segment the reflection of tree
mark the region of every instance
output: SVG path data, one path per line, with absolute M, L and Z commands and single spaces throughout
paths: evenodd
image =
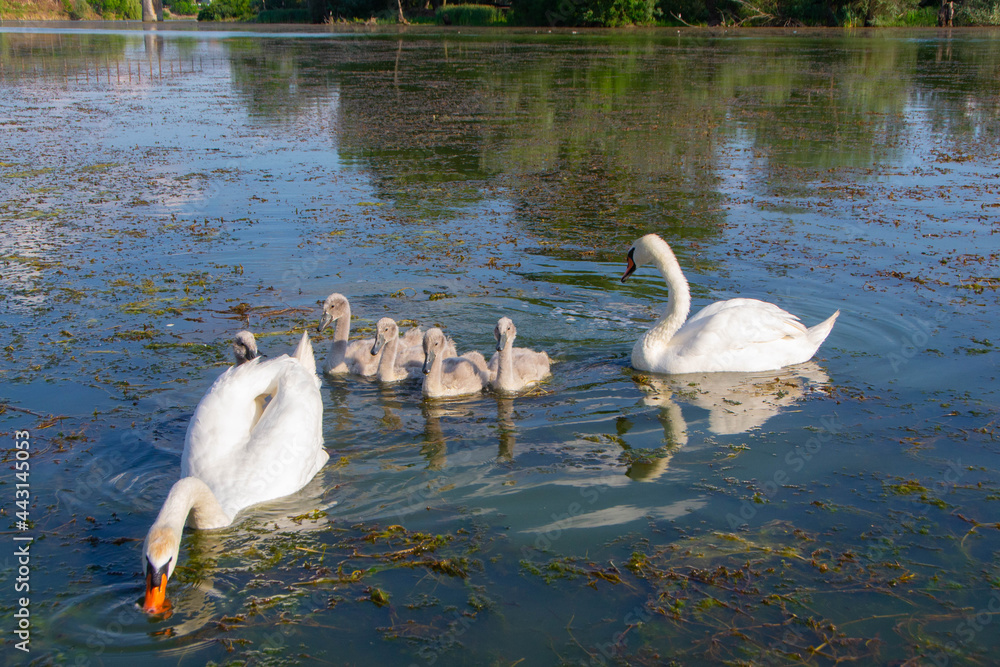
M 128 40 L 127 35 L 78 35 L 68 36 L 56 33 L 28 33 L 20 34 L 0 33 L 0 68 L 4 73 L 4 81 L 9 83 L 11 74 L 19 70 L 34 76 L 55 76 L 59 78 L 75 76 L 77 72 L 93 71 L 97 63 L 103 70 L 107 63 L 114 63 L 123 59 Z
M 273 121 L 287 122 L 309 114 L 318 108 L 324 108 L 337 93 L 336 83 L 330 80 L 324 68 L 318 66 L 323 60 L 304 41 L 254 37 L 243 37 L 225 41 L 229 59 L 233 85 L 250 115 Z M 323 50 L 328 57 L 335 55 L 336 48 Z
M 484 62 L 469 62 L 450 40 L 418 41 L 397 39 L 393 42 L 375 42 L 376 52 L 363 61 L 348 66 L 341 81 L 342 91 L 338 131 L 340 154 L 346 160 L 370 168 L 375 187 L 402 211 L 413 216 L 443 218 L 483 200 L 482 184 L 497 174 L 484 170 L 481 159 L 483 138 L 479 122 L 482 116 L 479 75 Z
M 751 178 L 759 189 L 781 195 L 801 179 L 789 178 L 789 169 L 868 167 L 893 155 L 906 140 L 910 107 L 917 98 L 932 118 L 954 112 L 957 105 L 969 110 L 957 117 L 976 125 L 995 124 L 997 103 L 987 87 L 1000 57 L 994 44 L 956 43 L 949 54 L 918 40 L 876 38 L 868 34 L 789 38 L 765 33 L 746 40 L 712 35 L 676 37 L 666 32 L 639 32 L 581 37 L 513 34 L 501 41 L 488 36 L 438 38 L 412 34 L 369 37 L 362 43 L 301 44 L 252 39 L 231 48 L 237 85 L 253 109 L 265 114 L 285 114 L 336 87 L 339 97 L 337 136 L 341 158 L 368 168 L 378 192 L 404 214 L 429 220 L 451 217 L 490 197 L 495 185 L 513 202 L 524 230 L 556 241 L 605 249 L 619 246 L 653 227 L 676 236 L 712 236 L 724 221 L 730 194 Z M 944 68 L 949 76 L 930 79 L 924 75 Z
M 501 72 L 488 80 L 493 115 L 510 119 L 507 123 L 489 124 L 489 163 L 503 164 L 518 181 L 515 198 L 520 215 L 535 233 L 586 246 L 613 247 L 655 227 L 683 226 L 680 216 L 691 215 L 701 221 L 694 233 L 712 233 L 720 218 L 713 140 L 708 131 L 713 126 L 712 111 L 699 101 L 684 100 L 683 84 L 692 83 L 682 61 L 663 57 L 662 43 L 649 32 L 632 40 L 608 39 L 583 52 L 576 48 L 548 51 L 530 67 Z

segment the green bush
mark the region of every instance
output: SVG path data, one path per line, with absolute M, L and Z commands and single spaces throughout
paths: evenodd
M 366 19 L 377 14 L 385 14 L 388 4 L 386 0 L 307 0 L 313 22 L 320 23 L 329 18 L 338 19 L 350 19 L 359 18 Z M 404 2 L 404 11 L 408 3 Z
M 63 9 L 68 15 L 71 20 L 83 20 L 93 17 L 94 12 L 86 0 L 62 0 Z
M 309 10 L 304 8 L 282 8 L 278 9 L 263 10 L 257 16 L 257 21 L 261 23 L 307 23 L 311 22 L 311 15 Z
M 506 15 L 502 10 L 492 5 L 459 4 L 461 5 L 448 5 L 438 8 L 435 16 L 438 23 L 463 26 L 490 26 L 506 24 Z
M 852 0 L 843 6 L 840 19 L 840 24 L 846 26 L 869 27 L 902 26 L 903 17 L 918 9 L 918 0 Z
M 908 27 L 916 27 L 937 26 L 937 15 L 938 7 L 931 6 L 909 11 L 901 19 L 900 25 Z
M 219 21 L 226 20 L 249 21 L 254 19 L 256 13 L 252 7 L 250 0 L 213 0 L 210 4 L 202 6 L 197 17 L 199 21 Z
M 586 4 L 581 14 L 583 24 L 588 25 L 608 27 L 615 27 L 631 25 L 652 25 L 659 13 L 655 0 L 593 0 Z
M 165 7 L 169 9 L 174 15 L 197 15 L 199 12 L 199 6 L 190 0 L 174 0 L 170 1 L 164 2 Z
M 660 13 L 655 0 L 514 0 L 512 7 L 512 22 L 523 25 L 580 26 L 592 26 L 611 27 L 629 25 L 651 25 Z
M 673 25 L 679 25 L 686 23 L 693 25 L 699 25 L 706 24 L 714 17 L 710 15 L 709 9 L 704 0 L 660 0 L 658 7 L 662 13 L 664 22 Z
M 115 18 L 129 20 L 141 20 L 141 9 L 140 0 L 89 0 L 90 5 L 102 18 L 109 19 Z
M 995 0 L 967 0 L 962 3 L 955 3 L 954 25 L 1000 25 L 1000 4 Z

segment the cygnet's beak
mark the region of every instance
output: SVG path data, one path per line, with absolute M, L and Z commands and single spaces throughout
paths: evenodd
M 146 577 L 146 591 L 143 606 L 143 610 L 149 613 L 156 614 L 169 610 L 171 604 L 166 599 L 166 588 L 168 576 L 167 574 L 169 563 L 163 565 L 159 568 L 155 568 L 147 560 Z
M 508 338 L 506 332 L 497 335 L 497 342 L 496 349 L 498 352 L 503 350 L 506 346 Z
M 317 328 L 317 332 L 321 332 L 335 320 L 329 313 L 324 313 L 324 314 Z
M 373 346 L 370 351 L 372 356 L 376 356 L 384 345 L 386 340 L 380 331 L 376 336 Z
M 423 374 L 429 374 L 434 358 L 434 351 L 427 351 L 422 369 Z
M 627 278 L 635 271 L 637 267 L 634 261 L 633 257 L 635 248 L 633 247 L 628 251 L 627 260 L 627 265 L 626 270 L 621 279 L 622 283 L 626 282 Z

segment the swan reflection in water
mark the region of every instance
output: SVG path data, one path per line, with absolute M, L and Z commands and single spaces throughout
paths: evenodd
M 423 401 L 421 405 L 421 411 L 425 419 L 424 442 L 421 447 L 421 453 L 427 461 L 430 469 L 443 469 L 447 464 L 447 441 L 442 424 L 442 418 L 451 418 L 456 420 L 467 421 L 475 419 L 474 404 L 468 401 L 445 401 L 429 399 Z
M 516 442 L 516 426 L 514 420 L 513 408 L 514 402 L 511 397 L 497 397 L 497 427 L 499 443 L 498 460 L 513 461 Z
M 658 418 L 663 426 L 667 452 L 660 458 L 633 464 L 626 474 L 638 481 L 651 481 L 661 476 L 668 468 L 670 459 L 680 448 L 688 443 L 689 425 L 682 412 L 681 403 L 708 411 L 707 431 L 717 435 L 731 435 L 743 433 L 762 426 L 767 420 L 797 403 L 810 393 L 820 390 L 829 383 L 829 377 L 817 363 L 811 361 L 777 370 L 748 373 L 697 373 L 669 375 L 638 375 L 634 378 L 645 394 L 642 400 L 643 405 L 660 408 Z
M 447 463 L 447 441 L 442 424 L 442 418 L 447 418 L 459 422 L 476 421 L 484 405 L 478 400 L 457 402 L 453 401 L 425 400 L 420 407 L 425 420 L 424 437 L 421 452 L 428 462 L 428 469 L 443 469 Z M 516 440 L 516 425 L 514 419 L 514 399 L 507 397 L 496 397 L 497 409 L 498 461 L 509 461 L 513 459 Z

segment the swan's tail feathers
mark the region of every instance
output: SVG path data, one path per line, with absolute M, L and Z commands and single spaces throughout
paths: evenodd
M 313 349 L 307 332 L 305 330 L 292 356 L 297 360 L 312 374 L 316 374 L 316 364 Z
M 827 319 L 819 324 L 812 327 L 807 330 L 807 336 L 817 349 L 825 340 L 831 331 L 840 313 L 839 309 Z

